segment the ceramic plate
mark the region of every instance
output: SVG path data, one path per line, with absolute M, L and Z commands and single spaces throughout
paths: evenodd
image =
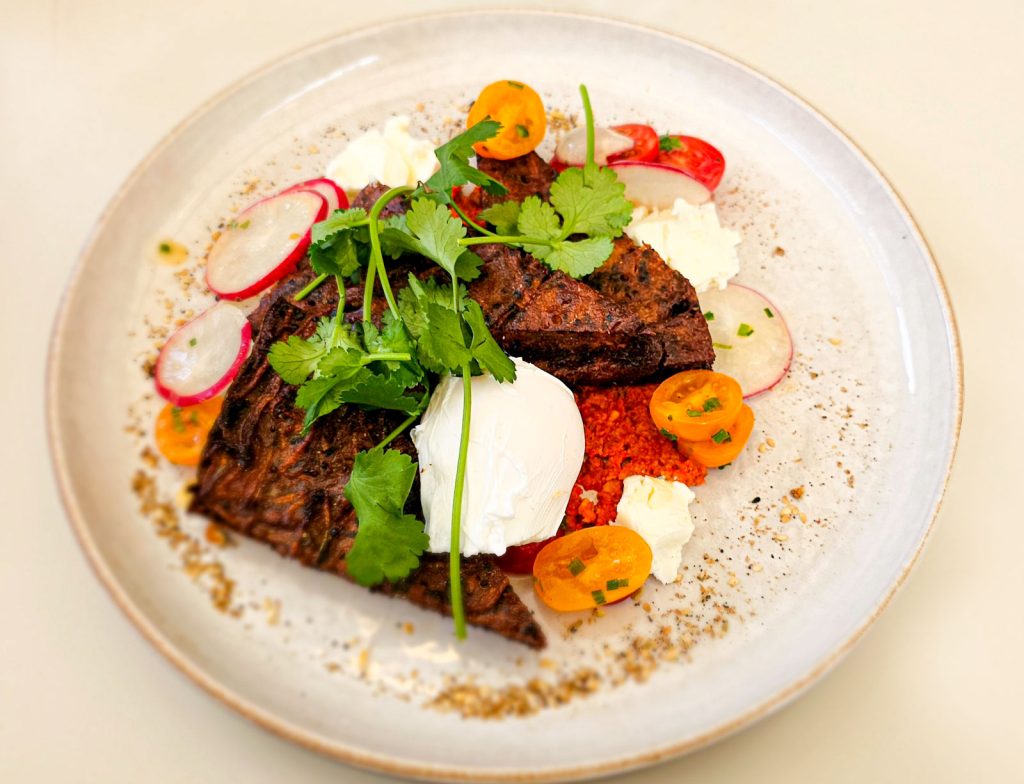
M 82 255 L 55 329 L 49 375 L 49 418 L 55 466 L 71 521 L 101 579 L 129 616 L 164 654 L 208 691 L 272 731 L 354 764 L 424 778 L 517 780 L 584 777 L 650 763 L 723 737 L 783 704 L 832 666 L 880 612 L 915 560 L 936 514 L 953 454 L 960 416 L 960 366 L 953 317 L 936 268 L 910 216 L 875 167 L 829 122 L 781 87 L 732 60 L 684 40 L 625 24 L 563 15 L 483 13 L 407 20 L 326 41 L 255 74 L 202 108 L 157 147 L 114 198 Z M 696 527 L 678 584 L 654 587 L 598 616 L 558 616 L 537 605 L 527 582 L 518 586 L 546 629 L 551 645 L 540 655 L 479 630 L 456 645 L 447 620 L 286 561 L 256 542 L 220 539 L 181 509 L 190 474 L 157 461 L 148 448 L 158 402 L 145 371 L 170 323 L 210 303 L 201 282 L 202 258 L 216 228 L 260 195 L 320 173 L 352 136 L 398 112 L 413 116 L 413 132 L 440 141 L 460 128 L 466 106 L 486 82 L 511 76 L 537 87 L 560 127 L 579 114 L 578 83 L 588 83 L 599 123 L 641 121 L 713 140 L 730 164 L 716 199 L 723 223 L 743 233 L 740 281 L 766 293 L 788 319 L 797 351 L 789 378 L 754 402 L 758 426 L 742 458 L 697 488 Z M 177 267 L 156 261 L 155 246 L 164 239 L 181 243 L 189 258 Z

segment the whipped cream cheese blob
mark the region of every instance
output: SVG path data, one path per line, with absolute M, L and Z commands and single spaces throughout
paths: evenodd
M 413 138 L 410 133 L 410 118 L 404 114 L 388 119 L 382 131 L 375 128 L 352 140 L 341 153 L 327 167 L 326 175 L 346 191 L 360 190 L 369 183 L 378 182 L 392 187 L 403 186 L 414 186 L 420 181 L 428 179 L 437 165 L 433 143 L 427 140 Z
M 515 383 L 499 383 L 487 374 L 472 378 L 471 423 L 461 525 L 461 551 L 465 556 L 482 553 L 503 554 L 507 547 L 546 539 L 554 535 L 562 521 L 570 494 L 582 466 L 585 445 L 583 423 L 571 391 L 560 380 L 522 359 L 513 358 L 518 374 Z M 435 390 L 419 425 L 410 434 L 418 452 L 421 500 L 431 552 L 449 552 L 451 517 L 463 411 L 462 379 L 446 375 Z

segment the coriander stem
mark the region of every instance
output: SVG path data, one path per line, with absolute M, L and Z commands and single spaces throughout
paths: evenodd
M 391 289 L 383 259 L 380 243 L 379 230 L 379 218 L 382 211 L 393 198 L 414 191 L 414 187 L 400 186 L 388 190 L 375 202 L 368 215 L 371 253 L 368 276 L 368 281 L 372 281 L 372 271 L 376 269 L 380 276 L 381 287 L 390 309 L 395 317 L 399 317 L 398 307 Z M 364 307 L 363 320 L 365 324 L 370 318 L 370 310 L 367 306 L 372 304 L 372 282 L 368 282 L 368 288 L 364 291 Z
M 477 223 L 466 214 L 457 203 L 453 202 L 450 204 L 462 220 L 472 228 L 484 235 L 494 237 L 498 236 L 497 234 Z
M 294 302 L 300 302 L 320 286 L 329 276 L 326 274 L 320 274 L 292 298 Z
M 369 353 L 362 357 L 361 361 L 363 365 L 376 361 L 410 361 L 412 357 L 410 353 L 406 352 L 380 352 L 376 353 Z
M 587 165 L 595 164 L 595 133 L 594 118 L 587 88 L 583 83 L 579 87 L 582 99 L 585 117 L 586 138 L 587 146 L 586 161 Z
M 393 430 L 379 443 L 373 448 L 376 450 L 382 450 L 396 438 L 400 435 L 421 415 L 422 411 L 418 410 L 409 415 L 400 425 Z
M 334 321 L 331 339 L 331 347 L 337 346 L 339 334 L 341 332 L 345 305 L 345 290 L 343 280 L 340 276 L 335 276 L 336 284 L 338 288 L 339 295 L 339 299 Z
M 452 614 L 456 637 L 461 640 L 466 638 L 466 625 L 462 594 L 460 561 L 462 504 L 468 452 L 471 417 L 471 376 L 469 363 L 462 365 L 463 406 L 460 444 L 455 482 L 451 523 L 449 569 L 450 567 L 450 587 Z
M 515 235 L 503 235 L 491 234 L 490 236 L 474 237 L 466 237 L 459 240 L 460 245 L 467 246 L 496 243 L 511 244 L 551 245 L 553 241 L 549 238 L 543 238 L 527 237 Z

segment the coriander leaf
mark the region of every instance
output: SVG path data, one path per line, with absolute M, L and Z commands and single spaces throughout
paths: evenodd
M 318 370 L 321 377 L 331 377 L 339 380 L 350 377 L 364 365 L 363 359 L 364 355 L 361 351 L 346 347 L 338 347 L 328 352 L 320 362 Z
M 499 234 L 506 235 L 517 233 L 517 226 L 520 210 L 520 202 L 510 200 L 503 202 L 497 203 L 479 212 L 478 217 L 492 225 Z
M 343 492 L 355 510 L 359 524 L 353 546 L 344 561 L 349 575 L 363 586 L 376 585 L 386 580 L 400 581 L 419 565 L 419 560 L 429 543 L 423 524 L 412 515 L 402 514 L 418 467 L 409 456 L 396 450 L 371 450 L 357 453 L 350 478 Z
M 469 158 L 475 154 L 474 145 L 494 137 L 501 130 L 501 124 L 491 119 L 485 119 L 466 130 L 435 150 L 435 155 L 441 167 L 424 183 L 434 194 L 435 198 L 443 204 L 450 204 L 452 188 L 468 183 L 472 183 L 482 187 L 490 194 L 499 196 L 507 193 L 507 189 L 497 180 L 476 168 L 469 165 Z M 418 191 L 413 195 L 416 197 L 426 195 Z
M 470 348 L 473 357 L 479 365 L 493 376 L 499 382 L 509 381 L 514 382 L 516 378 L 516 369 L 514 364 L 497 343 L 490 332 L 486 324 L 481 307 L 475 300 L 467 299 L 464 306 L 464 317 L 472 332 L 472 342 Z
M 434 261 L 455 277 L 456 264 L 464 249 L 458 241 L 466 236 L 466 228 L 462 221 L 454 218 L 446 207 L 426 199 L 416 199 L 406 213 L 406 227 L 415 238 L 415 243 L 421 254 Z
M 549 248 L 542 248 L 538 250 L 537 246 L 531 246 L 531 252 L 546 263 L 550 268 L 564 272 L 574 278 L 580 278 L 601 267 L 610 256 L 613 249 L 612 240 L 604 235 L 575 241 L 561 241 Z
M 424 408 L 422 399 L 405 394 L 407 387 L 393 376 L 377 375 L 365 369 L 354 377 L 354 383 L 342 387 L 335 393 L 341 402 L 384 409 L 397 410 L 409 414 L 420 411 Z
M 364 325 L 364 341 L 368 352 L 374 353 L 400 352 L 415 356 L 415 346 L 413 340 L 401 319 L 395 317 L 391 310 L 386 310 L 383 316 L 383 330 L 378 330 L 371 322 Z M 423 371 L 416 362 L 386 361 L 376 361 L 373 366 L 386 369 L 386 374 L 403 384 L 405 388 L 415 386 L 422 381 Z
M 286 341 L 278 341 L 271 347 L 267 358 L 270 365 L 281 377 L 288 384 L 302 384 L 314 371 L 327 350 L 322 340 L 315 341 L 303 339 L 293 334 Z
M 563 218 L 563 238 L 575 233 L 583 233 L 593 236 L 603 236 L 618 237 L 631 220 L 633 207 L 624 195 L 625 188 L 612 169 L 599 167 L 591 162 L 581 168 L 571 167 L 563 171 L 552 184 L 550 191 L 551 203 Z
M 476 280 L 480 275 L 480 268 L 483 263 L 483 259 L 473 251 L 468 250 L 464 250 L 456 260 L 455 269 L 455 275 L 459 280 L 470 281 Z
M 320 242 L 339 231 L 351 228 L 355 225 L 367 220 L 368 216 L 367 212 L 361 208 L 351 208 L 344 210 L 337 210 L 325 219 L 314 224 L 311 230 L 311 243 L 315 244 Z
M 425 310 L 426 303 L 435 303 L 443 307 L 451 308 L 453 299 L 451 284 L 439 284 L 432 278 L 421 281 L 410 273 L 407 286 L 398 293 L 399 312 L 413 338 L 418 340 L 427 329 L 427 318 Z M 465 287 L 459 286 L 459 301 L 466 297 Z
M 518 233 L 531 237 L 559 239 L 562 231 L 562 225 L 551 204 L 542 201 L 536 196 L 528 196 L 522 203 L 517 222 Z
M 667 135 L 659 136 L 659 151 L 668 152 L 680 148 L 682 145 L 681 141 L 675 136 Z
M 295 405 L 306 411 L 303 424 L 303 433 L 306 433 L 317 419 L 337 409 L 344 402 L 337 396 L 336 391 L 342 382 L 335 378 L 327 377 L 322 377 L 308 381 L 300 387 L 296 395 Z
M 449 307 L 433 302 L 427 302 L 423 306 L 427 327 L 419 337 L 417 345 L 420 362 L 430 370 L 440 373 L 447 371 L 454 374 L 473 359 L 462 330 L 462 317 Z

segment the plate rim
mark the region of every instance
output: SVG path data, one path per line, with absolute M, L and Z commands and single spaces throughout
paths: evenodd
M 833 669 L 870 629 L 905 583 L 932 537 L 948 487 L 959 444 L 964 408 L 964 366 L 962 340 L 946 282 L 930 245 L 899 192 L 881 169 L 845 131 L 814 105 L 778 79 L 766 75 L 739 58 L 682 35 L 616 17 L 561 11 L 506 9 L 432 12 L 368 25 L 322 37 L 275 58 L 226 85 L 197 106 L 167 132 L 132 169 L 96 219 L 82 245 L 62 293 L 50 335 L 45 375 L 46 434 L 51 464 L 66 517 L 92 571 L 136 630 L 183 674 L 209 694 L 260 727 L 312 751 L 367 770 L 421 780 L 460 781 L 533 782 L 576 780 L 615 774 L 659 763 L 717 742 L 781 709 Z M 536 772 L 497 772 L 485 769 L 401 762 L 326 738 L 269 713 L 207 674 L 171 643 L 134 603 L 99 552 L 72 491 L 70 473 L 62 449 L 63 435 L 56 403 L 56 380 L 68 323 L 68 306 L 73 291 L 77 290 L 86 261 L 111 217 L 148 166 L 170 143 L 228 96 L 290 61 L 301 58 L 313 50 L 353 38 L 379 34 L 398 24 L 486 16 L 559 18 L 626 29 L 680 43 L 742 70 L 745 74 L 785 94 L 847 146 L 885 190 L 904 219 L 930 270 L 945 320 L 955 388 L 955 402 L 950 448 L 938 494 L 933 500 L 929 523 L 915 550 L 881 600 L 844 641 L 799 678 L 732 719 L 689 739 L 605 762 L 552 768 Z

